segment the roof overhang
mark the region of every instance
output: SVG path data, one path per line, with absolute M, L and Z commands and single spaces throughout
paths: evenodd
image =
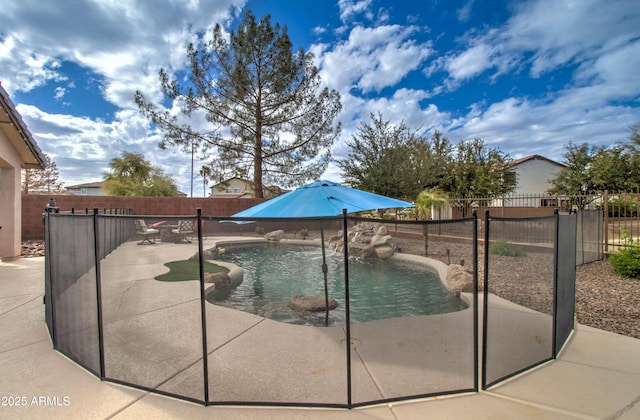
M 41 150 L 32 136 L 22 118 L 16 109 L 8 94 L 0 84 L 0 128 L 19 155 L 21 160 L 22 167 L 26 169 L 44 169 L 46 165 L 44 156 Z

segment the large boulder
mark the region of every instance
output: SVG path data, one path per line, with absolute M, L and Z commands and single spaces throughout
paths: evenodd
M 375 251 L 374 247 L 367 243 L 352 242 L 348 244 L 349 255 L 355 257 L 366 258 L 370 258 L 375 256 Z
M 377 234 L 372 236 L 371 235 L 370 243 L 373 247 L 378 246 L 385 245 L 391 240 L 391 236 L 387 234 L 388 235 L 381 235 Z
M 313 312 L 319 312 L 327 310 L 325 296 L 311 296 L 297 295 L 290 299 L 288 306 L 295 310 Z M 338 305 L 337 301 L 332 297 L 328 297 L 328 310 L 336 309 Z
M 375 256 L 380 259 L 387 259 L 391 257 L 394 253 L 394 249 L 389 245 L 385 245 L 381 246 L 378 246 L 374 248 L 373 249 L 375 253 Z
M 387 227 L 378 223 L 376 228 L 375 231 L 376 235 L 383 236 L 388 235 L 388 231 Z
M 267 241 L 276 242 L 280 241 L 284 236 L 284 231 L 282 230 L 278 230 L 267 233 L 264 237 Z
M 205 273 L 204 280 L 205 283 L 212 283 L 215 285 L 215 289 L 220 289 L 225 288 L 230 286 L 232 281 L 228 274 L 220 272 L 218 273 Z
M 472 274 L 466 271 L 462 265 L 453 264 L 449 266 L 446 278 L 446 286 L 449 292 L 458 297 L 462 291 L 468 291 L 472 289 L 473 283 L 473 278 Z

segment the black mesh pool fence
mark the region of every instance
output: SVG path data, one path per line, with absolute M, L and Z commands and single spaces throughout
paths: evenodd
M 573 328 L 573 277 L 575 273 L 575 215 L 519 221 L 538 228 L 535 243 L 524 243 L 516 219 L 486 219 L 483 226 L 476 217 L 442 221 L 393 221 L 346 216 L 280 219 L 240 219 L 205 216 L 150 216 L 113 213 L 69 214 L 45 213 L 47 250 L 45 280 L 47 321 L 55 348 L 105 380 L 208 405 L 262 405 L 350 407 L 422 397 L 477 391 L 481 380 L 484 388 L 556 355 Z M 145 242 L 135 227 L 140 221 L 153 233 Z M 479 232 L 484 235 L 484 257 L 479 261 Z

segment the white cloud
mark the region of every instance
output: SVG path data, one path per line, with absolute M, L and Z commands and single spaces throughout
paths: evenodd
M 63 81 L 67 79 L 56 71 L 60 64 L 57 59 L 38 53 L 31 51 L 26 44 L 17 39 L 12 35 L 8 35 L 3 41 L 0 37 L 0 74 L 2 74 L 2 82 L 5 89 L 11 92 L 19 90 L 27 91 L 42 85 L 48 80 Z
M 388 25 L 371 28 L 366 28 L 359 26 L 352 29 L 347 40 L 340 43 L 329 50 L 327 46 L 315 46 L 311 49 L 315 55 L 325 81 L 329 86 L 341 92 L 347 91 L 355 87 L 365 92 L 379 91 L 386 87 L 395 85 L 412 71 L 417 70 L 420 66 L 433 51 L 430 42 L 420 43 L 411 37 L 420 29 L 414 26 L 404 27 L 397 25 Z
M 136 111 L 129 109 L 118 111 L 113 121 L 109 122 L 82 117 L 46 113 L 31 105 L 18 105 L 17 110 L 22 116 L 43 151 L 48 154 L 57 165 L 65 185 L 72 185 L 85 182 L 98 181 L 103 178 L 103 174 L 109 170 L 109 161 L 125 152 L 140 153 L 153 165 L 172 175 L 182 191 L 189 193 L 191 164 L 189 155 L 175 148 L 161 151 L 158 146 L 162 136 L 150 128 L 149 122 Z M 203 163 L 196 159 L 196 168 L 200 167 Z
M 483 72 L 487 69 L 493 67 L 493 63 L 491 61 L 491 57 L 493 53 L 493 49 L 490 45 L 484 44 L 480 44 L 470 48 L 458 55 L 447 60 L 446 61 L 445 67 L 451 77 L 455 80 L 463 80 L 471 78 Z
M 468 0 L 465 4 L 456 11 L 457 16 L 458 20 L 462 22 L 466 22 L 470 19 L 471 13 L 475 0 Z
M 496 76 L 515 71 L 519 71 L 518 67 L 526 63 L 533 78 L 562 66 L 580 64 L 594 59 L 603 54 L 637 40 L 640 21 L 640 7 L 637 2 L 631 2 L 623 0 L 606 1 L 600 0 L 589 0 L 565 2 L 552 0 L 535 0 L 520 3 L 515 10 L 515 14 L 500 28 L 488 28 L 478 35 L 476 27 L 462 40 L 467 43 L 468 49 L 449 56 L 441 65 L 447 69 L 454 80 L 467 79 L 492 68 L 496 68 Z M 463 65 L 469 65 L 469 69 L 465 71 Z M 489 53 L 486 57 L 482 58 L 482 53 Z
M 55 90 L 55 96 L 54 94 L 55 99 L 59 99 L 63 98 L 66 92 L 66 89 L 61 87 L 57 87 Z
M 160 67 L 175 69 L 183 65 L 185 48 L 196 32 L 209 32 L 215 22 L 225 22 L 231 18 L 231 14 L 244 4 L 246 0 L 203 0 L 191 2 L 191 7 L 185 7 L 184 2 L 167 1 L 160 3 L 153 0 L 139 1 L 134 3 L 117 1 L 44 3 L 33 0 L 25 0 L 0 9 L 0 19 L 3 23 L 0 33 L 2 44 L 0 56 L 0 74 L 7 75 L 2 83 L 13 91 L 28 91 L 51 80 L 57 80 L 60 76 L 55 70 L 55 63 L 65 60 L 76 62 L 104 78 L 106 99 L 119 106 L 130 106 L 134 91 L 138 88 L 146 92 L 157 92 L 157 72 Z M 24 63 L 28 63 L 26 69 L 19 69 Z M 148 77 L 151 72 L 156 80 Z
M 338 0 L 338 6 L 340 10 L 340 18 L 342 22 L 346 23 L 355 16 L 361 14 L 365 15 L 369 20 L 373 20 L 373 13 L 369 9 L 370 5 L 371 7 L 372 0 Z
M 591 107 L 580 104 L 581 98 L 585 98 L 588 93 L 581 88 L 565 91 L 554 100 L 548 102 L 532 101 L 522 98 L 509 98 L 489 105 L 483 104 L 474 104 L 467 115 L 450 123 L 449 138 L 454 141 L 478 137 L 508 153 L 515 158 L 536 154 L 541 154 L 552 159 L 561 161 L 565 145 L 571 142 L 609 145 L 613 143 L 626 140 L 626 134 L 612 137 L 611 133 L 619 133 L 635 122 L 640 121 L 640 110 L 636 108 L 609 105 L 605 106 Z

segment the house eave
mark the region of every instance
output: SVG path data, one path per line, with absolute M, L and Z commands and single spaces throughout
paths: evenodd
M 0 107 L 2 108 L 0 114 L 0 128 L 11 143 L 20 156 L 22 168 L 29 169 L 44 169 L 46 165 L 44 156 L 41 150 L 32 136 L 26 125 L 17 111 L 6 90 L 0 84 Z

